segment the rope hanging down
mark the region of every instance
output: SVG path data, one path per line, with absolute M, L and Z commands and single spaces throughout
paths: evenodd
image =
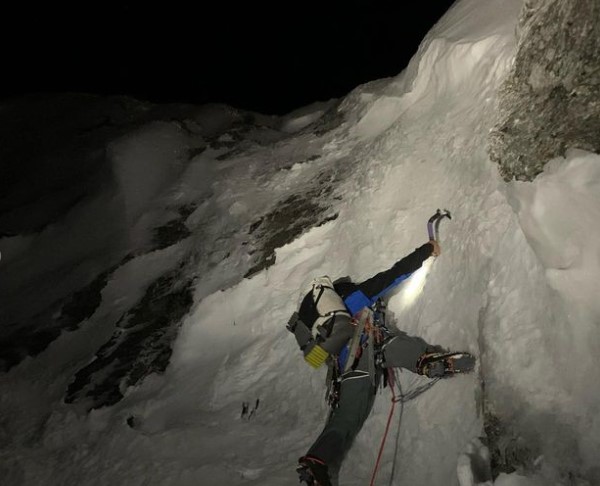
M 391 475 L 389 484 L 392 485 L 396 466 L 396 462 L 403 411 L 405 403 L 417 397 L 434 386 L 441 378 L 436 378 L 412 390 L 408 393 L 404 395 L 400 382 L 396 378 L 393 368 L 388 368 L 388 381 L 392 395 L 392 403 L 388 417 L 384 434 L 380 447 L 375 465 L 370 482 L 370 486 L 374 486 L 377 473 L 379 468 L 382 455 L 385 445 L 396 403 L 400 403 L 401 405 L 395 444 L 394 455 Z M 399 396 L 396 396 L 395 389 L 395 385 L 398 385 Z

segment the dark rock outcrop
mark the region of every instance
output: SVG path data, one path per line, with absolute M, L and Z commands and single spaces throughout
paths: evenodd
M 313 182 L 314 187 L 302 193 L 293 194 L 277 204 L 275 208 L 252 223 L 248 231 L 251 242 L 248 253 L 252 256 L 251 267 L 243 277 L 248 278 L 264 269 L 268 268 L 276 262 L 275 250 L 291 242 L 300 235 L 311 228 L 322 225 L 337 218 L 338 214 L 331 211 L 330 207 L 336 180 L 336 172 L 325 171 L 317 176 Z
M 188 312 L 193 303 L 193 298 L 191 282 L 183 279 L 179 269 L 161 277 L 149 286 L 144 296 L 136 306 L 121 317 L 111 338 L 98 351 L 94 360 L 77 372 L 73 381 L 69 386 L 65 398 L 66 403 L 82 402 L 89 409 L 112 405 L 122 399 L 124 390 L 139 383 L 150 374 L 163 372 L 168 366 L 172 352 L 172 344 L 176 337 L 183 318 Z
M 6 326 L 0 338 L 0 371 L 8 371 L 28 356 L 36 356 L 46 349 L 64 331 L 72 331 L 78 328 L 84 321 L 92 316 L 101 303 L 101 293 L 113 271 L 118 267 L 118 265 L 103 272 L 94 278 L 91 282 L 61 301 L 55 303 L 29 319 L 25 322 L 16 322 Z M 124 262 L 131 258 L 127 257 Z
M 185 225 L 186 219 L 192 214 L 196 207 L 195 205 L 191 204 L 176 209 L 177 213 L 176 217 L 165 224 L 154 229 L 153 231 L 152 246 L 151 250 L 158 250 L 166 248 L 181 241 L 186 238 L 191 234 L 189 230 Z
M 555 157 L 564 155 L 568 148 L 578 148 L 600 153 L 600 3 L 596 0 L 526 0 L 520 19 L 518 49 L 513 67 L 500 92 L 499 119 L 490 136 L 489 152 L 491 160 L 499 164 L 501 174 L 505 180 L 531 180 L 542 171 L 546 162 Z
M 536 458 L 536 451 L 533 451 L 530 444 L 514 430 L 513 430 L 497 416 L 487 410 L 484 416 L 484 427 L 486 438 L 487 446 L 490 452 L 490 466 L 494 481 L 501 473 L 510 474 L 516 471 L 530 471 L 534 469 L 534 462 Z

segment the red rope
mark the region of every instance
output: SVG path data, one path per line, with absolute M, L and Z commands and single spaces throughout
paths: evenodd
M 380 447 L 378 455 L 371 479 L 370 486 L 374 486 L 377 473 L 379 468 L 380 462 L 392 419 L 393 414 L 397 400 L 394 389 L 395 380 L 395 376 L 392 368 L 388 368 L 388 382 L 392 395 L 392 405 L 389 413 L 385 430 L 383 438 Z

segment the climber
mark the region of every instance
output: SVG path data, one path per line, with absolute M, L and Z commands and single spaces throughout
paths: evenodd
M 316 368 L 327 362 L 330 393 L 330 412 L 324 429 L 305 455 L 300 458 L 297 470 L 301 480 L 312 486 L 326 486 L 337 484 L 337 477 L 344 457 L 369 414 L 385 368 L 399 367 L 430 377 L 443 376 L 444 364 L 434 358 L 443 354 L 444 350 L 438 346 L 432 346 L 419 337 L 413 337 L 401 332 L 388 333 L 381 339 L 376 349 L 368 349 L 376 346 L 362 328 L 358 339 L 354 336 L 358 331 L 356 316 L 365 308 L 370 308 L 379 301 L 381 297 L 410 276 L 431 256 L 438 256 L 441 252 L 439 244 L 432 239 L 388 269 L 357 285 L 346 278 L 332 282 L 327 276 L 314 279 L 308 292 L 303 298 L 298 311 L 292 315 L 286 328 L 294 334 L 307 363 Z M 351 349 L 351 342 L 359 344 Z

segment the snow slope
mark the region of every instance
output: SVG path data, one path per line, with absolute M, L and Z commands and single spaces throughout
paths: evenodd
M 597 231 L 591 223 L 598 210 L 598 155 L 574 152 L 533 183 L 504 185 L 485 153 L 487 134 L 494 121 L 495 93 L 514 56 L 514 30 L 521 2 L 516 0 L 460 0 L 431 31 L 408 68 L 397 77 L 357 87 L 338 107 L 342 121 L 325 130 L 314 129 L 321 119 L 321 104 L 284 119 L 285 136 L 271 143 L 251 147 L 222 161 L 211 148 L 181 167 L 172 161 L 147 173 L 148 184 L 139 185 L 150 138 L 162 150 L 176 152 L 178 143 L 170 125 L 154 126 L 114 147 L 128 211 L 125 216 L 138 223 L 160 217 L 159 208 L 182 202 L 198 204 L 188 222 L 193 234 L 177 244 L 134 258 L 118 270 L 102 292 L 102 304 L 82 329 L 64 334 L 37 358 L 27 360 L 0 378 L 2 417 L 2 474 L 7 484 L 255 485 L 296 485 L 295 464 L 319 433 L 327 412 L 323 398 L 325 371 L 307 368 L 285 325 L 307 283 L 318 274 L 364 279 L 386 268 L 426 240 L 425 221 L 437 207 L 451 209 L 454 218 L 442 226 L 442 253 L 388 301 L 398 328 L 449 348 L 469 350 L 481 357 L 477 373 L 443 381 L 404 407 L 396 459 L 391 440 L 384 453 L 378 484 L 388 483 L 394 466 L 393 485 L 458 485 L 457 464 L 468 465 L 472 441 L 483 434 L 484 412 L 495 414 L 524 437 L 533 457 L 530 470 L 497 478 L 496 485 L 597 484 L 599 393 L 590 386 L 596 367 L 589 353 L 598 350 L 599 334 Z M 167 372 L 147 378 L 113 406 L 86 412 L 61 401 L 73 372 L 113 330 L 92 325 L 131 306 L 151 277 L 186 260 L 195 279 L 194 306 L 182 325 Z M 247 279 L 240 279 L 247 258 L 241 229 L 294 191 L 310 192 L 317 174 L 326 174 L 335 182 L 334 197 L 328 202 L 339 217 L 307 232 L 276 250 L 275 264 Z M 391 403 L 387 389 L 378 396 L 372 413 L 340 472 L 343 486 L 368 483 Z M 399 375 L 405 391 L 427 380 L 404 372 Z M 260 404 L 251 420 L 240 419 L 241 403 Z M 468 466 L 459 470 L 461 481 L 468 481 Z M 420 279 L 416 293 L 409 285 Z

